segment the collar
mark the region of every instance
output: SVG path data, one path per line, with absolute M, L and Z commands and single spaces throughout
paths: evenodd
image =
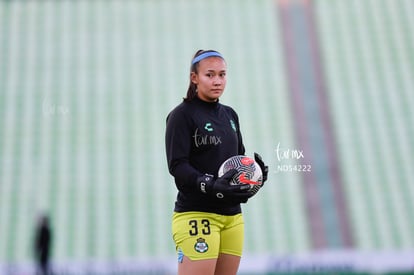
M 200 106 L 207 108 L 212 109 L 218 108 L 219 104 L 220 106 L 219 99 L 217 101 L 213 102 L 209 102 L 202 100 L 196 95 L 193 100 L 195 104 L 199 105 Z

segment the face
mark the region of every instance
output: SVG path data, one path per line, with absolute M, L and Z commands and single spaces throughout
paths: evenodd
M 192 72 L 190 77 L 192 82 L 197 85 L 198 97 L 202 100 L 209 102 L 213 102 L 217 101 L 219 97 L 223 94 L 226 84 L 226 63 L 222 58 L 218 57 L 208 57 L 208 58 L 201 60 L 198 65 L 198 74 Z

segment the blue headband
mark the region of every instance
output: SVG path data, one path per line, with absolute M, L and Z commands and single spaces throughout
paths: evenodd
M 224 60 L 223 56 L 219 53 L 218 52 L 210 51 L 211 52 L 206 52 L 199 55 L 195 57 L 192 61 L 192 65 L 193 65 L 198 62 L 199 62 L 204 59 L 210 57 L 219 57 L 223 59 Z

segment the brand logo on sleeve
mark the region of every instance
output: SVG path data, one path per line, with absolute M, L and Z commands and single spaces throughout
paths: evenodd
M 236 125 L 235 122 L 232 120 L 230 120 L 230 123 L 232 128 L 236 133 L 237 131 Z

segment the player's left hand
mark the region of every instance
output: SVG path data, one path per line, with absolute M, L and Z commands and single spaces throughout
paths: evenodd
M 266 166 L 262 158 L 259 154 L 255 152 L 254 154 L 254 158 L 256 162 L 257 162 L 260 167 L 262 171 L 263 177 L 263 182 L 262 187 L 264 184 L 266 180 L 267 182 L 268 174 L 268 169 L 269 171 L 267 164 Z

